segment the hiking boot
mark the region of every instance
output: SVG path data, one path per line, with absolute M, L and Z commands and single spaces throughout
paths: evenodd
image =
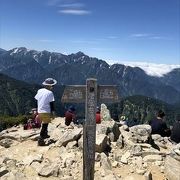
M 43 139 L 41 137 L 38 141 L 38 146 L 45 146 L 45 143 Z
M 49 138 L 51 137 L 47 134 L 40 136 L 44 139 Z

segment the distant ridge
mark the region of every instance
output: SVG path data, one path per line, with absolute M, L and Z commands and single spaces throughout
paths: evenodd
M 157 77 L 148 75 L 144 70 L 138 67 L 133 67 L 127 66 L 123 64 L 116 64 L 110 65 L 105 61 L 99 59 L 90 57 L 81 52 L 74 53 L 69 55 L 65 55 L 61 53 L 54 52 L 30 50 L 24 47 L 11 49 L 0 55 L 0 72 L 7 75 L 20 80 L 25 81 L 29 83 L 34 83 L 41 84 L 44 79 L 48 77 L 52 77 L 58 80 L 58 85 L 65 84 L 85 84 L 87 78 L 97 78 L 99 84 L 119 85 L 118 86 L 121 97 L 136 95 L 141 95 L 151 97 L 157 99 L 162 100 L 168 103 L 177 103 L 180 98 L 180 85 L 179 81 L 180 77 L 180 68 L 173 69 L 172 71 L 166 74 L 162 77 Z

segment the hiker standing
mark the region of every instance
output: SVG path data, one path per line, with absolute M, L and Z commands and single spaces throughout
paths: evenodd
M 38 113 L 39 117 L 42 122 L 42 127 L 40 133 L 40 137 L 38 141 L 38 145 L 41 146 L 45 145 L 44 140 L 45 139 L 50 137 L 48 134 L 48 125 L 51 121 L 52 115 L 54 116 L 54 101 L 55 101 L 53 92 L 52 91 L 53 86 L 58 82 L 56 80 L 51 78 L 47 78 L 42 84 L 44 85 L 44 88 L 39 89 L 36 95 L 35 94 L 35 98 L 37 101 Z

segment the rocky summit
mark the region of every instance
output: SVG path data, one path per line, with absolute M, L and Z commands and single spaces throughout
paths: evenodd
M 151 135 L 151 127 L 148 125 L 139 125 L 129 128 L 125 125 L 121 125 L 113 120 L 112 119 L 108 121 L 103 120 L 101 124 L 97 124 L 96 129 L 96 143 L 95 166 L 95 180 L 166 180 L 180 180 L 180 173 L 179 169 L 180 165 L 180 144 L 172 144 L 167 137 L 162 137 L 159 135 Z M 49 125 L 49 132 L 50 138 L 46 140 L 46 146 L 37 146 L 37 142 L 39 135 L 39 129 L 23 130 L 23 126 L 21 125 L 4 130 L 0 134 L 0 180 L 41 180 L 45 179 L 78 180 L 83 180 L 83 127 L 80 125 L 76 125 L 72 124 L 68 127 L 64 125 L 64 118 L 57 117 Z

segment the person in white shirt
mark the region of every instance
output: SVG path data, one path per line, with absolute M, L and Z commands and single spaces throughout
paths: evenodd
M 45 139 L 50 137 L 48 134 L 48 125 L 51 121 L 52 115 L 54 116 L 54 101 L 55 101 L 53 92 L 52 91 L 53 86 L 58 82 L 56 80 L 51 78 L 47 78 L 42 84 L 44 85 L 44 88 L 39 89 L 36 95 L 35 94 L 35 98 L 37 101 L 37 108 L 39 117 L 42 122 L 42 127 L 40 133 L 40 137 L 38 141 L 38 145 L 41 146 L 45 145 L 44 140 Z

